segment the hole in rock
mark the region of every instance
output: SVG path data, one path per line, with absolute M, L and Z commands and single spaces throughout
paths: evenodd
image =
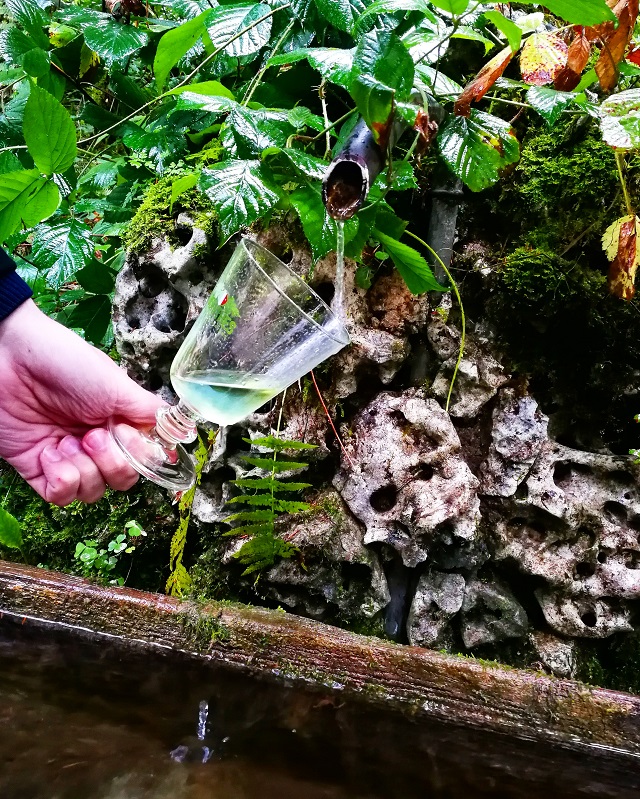
M 603 551 L 601 551 L 597 554 L 597 558 L 598 562 L 603 564 L 607 562 L 607 553 Z
M 580 617 L 582 621 L 586 626 L 591 628 L 596 626 L 597 622 L 597 618 L 595 612 L 585 612 Z
M 607 501 L 603 507 L 603 512 L 606 518 L 611 522 L 620 524 L 626 521 L 627 515 L 627 511 L 623 504 L 613 501 Z
M 193 231 L 191 228 L 181 225 L 175 227 L 175 235 L 179 242 L 182 246 L 186 246 L 190 242 L 193 235 Z
M 334 284 L 328 281 L 325 281 L 314 288 L 316 292 L 326 304 L 330 304 L 332 300 L 335 293 L 335 288 Z
M 632 496 L 631 492 L 625 492 L 623 496 L 625 500 L 630 500 Z
M 583 561 L 577 563 L 575 569 L 575 578 L 586 578 L 592 576 L 595 572 L 595 566 L 589 562 Z
M 624 564 L 627 569 L 635 570 L 640 569 L 640 552 L 633 550 L 625 552 L 624 558 L 625 558 Z
M 626 486 L 633 485 L 634 481 L 633 476 L 629 473 L 623 470 L 615 470 L 610 473 L 610 478 Z
M 515 499 L 520 500 L 524 500 L 528 499 L 529 494 L 529 490 L 527 484 L 523 482 L 517 488 L 515 494 Z
M 427 481 L 432 479 L 434 475 L 434 470 L 432 466 L 428 464 L 422 463 L 417 466 L 414 471 L 415 479 L 420 480 Z
M 353 585 L 365 587 L 369 586 L 371 582 L 371 570 L 366 564 L 346 562 L 341 562 L 340 569 L 343 590 L 348 591 Z
M 150 372 L 147 376 L 145 381 L 147 389 L 151 391 L 158 391 L 163 387 L 164 383 L 162 378 L 158 372 Z
M 147 268 L 142 275 L 138 278 L 139 286 L 139 293 L 146 298 L 156 298 L 167 287 L 168 283 L 167 279 L 160 270 Z
M 554 483 L 559 487 L 562 488 L 567 485 L 571 478 L 572 468 L 570 463 L 566 462 L 557 462 L 554 467 L 553 478 Z
M 404 425 L 408 423 L 406 416 L 399 410 L 396 409 L 389 412 L 389 418 L 398 423 Z
M 378 489 L 371 494 L 370 499 L 371 507 L 375 510 L 381 512 L 386 512 L 392 509 L 397 504 L 397 490 L 395 486 L 391 484 Z
M 547 530 L 544 525 L 540 522 L 533 521 L 528 523 L 528 527 L 527 532 L 529 538 L 535 541 L 541 542 L 545 540 L 547 536 Z
M 127 318 L 128 326 L 129 324 L 130 329 L 135 330 L 140 328 L 140 320 L 136 317 L 134 316 L 130 316 L 132 317 Z
M 119 342 L 119 350 L 121 355 L 125 357 L 132 357 L 135 353 L 135 349 L 131 343 L 126 341 Z
M 281 261 L 286 264 L 292 263 L 291 262 L 293 258 L 293 252 L 294 251 L 291 250 L 284 252 L 278 256 Z

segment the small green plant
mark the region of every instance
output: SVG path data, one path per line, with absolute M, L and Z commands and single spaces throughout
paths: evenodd
M 277 459 L 278 454 L 286 450 L 300 451 L 314 449 L 316 445 L 279 439 L 272 435 L 252 440 L 245 439 L 248 443 L 272 452 L 272 456 L 246 456 L 242 459 L 251 465 L 269 472 L 267 477 L 244 478 L 232 481 L 238 487 L 254 491 L 232 498 L 229 503 L 246 505 L 250 508 L 231 514 L 223 521 L 227 523 L 238 522 L 242 523 L 224 534 L 228 536 L 240 536 L 248 538 L 234 556 L 245 568 L 243 575 L 260 571 L 274 564 L 277 558 L 292 558 L 299 550 L 295 545 L 276 535 L 275 522 L 281 514 L 306 512 L 311 506 L 305 502 L 283 499 L 282 494 L 301 491 L 309 487 L 309 483 L 289 482 L 284 479 L 275 479 L 277 475 L 307 467 L 307 462 Z
M 119 564 L 123 554 L 130 554 L 134 551 L 135 546 L 132 540 L 147 535 L 137 522 L 131 520 L 125 526 L 127 532 L 119 534 L 107 544 L 106 548 L 99 548 L 99 542 L 89 539 L 77 543 L 73 557 L 79 562 L 83 576 L 93 578 L 107 582 L 112 585 L 124 586 L 125 578 L 121 576 L 114 578 L 113 573 Z

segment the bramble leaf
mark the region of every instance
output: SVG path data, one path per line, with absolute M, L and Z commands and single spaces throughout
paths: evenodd
M 99 15 L 102 17 L 107 16 L 107 19 L 101 19 L 98 25 L 83 27 L 84 38 L 87 46 L 101 57 L 108 66 L 124 60 L 147 44 L 150 36 L 142 29 L 131 25 L 122 24 L 113 20 L 108 15 Z
M 71 219 L 55 225 L 39 225 L 36 229 L 34 237 L 31 258 L 39 268 L 47 270 L 47 282 L 56 289 L 69 280 L 93 258 L 94 247 L 89 226 L 76 219 Z
M 74 164 L 77 153 L 75 126 L 68 111 L 49 92 L 32 84 L 24 113 L 24 136 L 30 154 L 39 170 L 48 175 L 58 172 L 64 172 Z
M 542 86 L 553 82 L 566 66 L 568 58 L 568 46 L 556 33 L 546 33 L 542 34 L 534 33 L 524 43 L 520 57 L 520 67 L 523 80 L 531 85 Z
M 223 51 L 227 55 L 236 58 L 250 55 L 257 52 L 268 43 L 271 33 L 272 21 L 270 17 L 254 26 L 256 22 L 269 13 L 270 9 L 268 5 L 261 3 L 251 5 L 221 5 L 212 9 L 206 19 L 208 37 L 215 48 L 222 47 L 227 41 L 246 28 L 251 28 L 226 46 Z
M 82 299 L 70 313 L 67 323 L 69 327 L 76 327 L 84 330 L 86 338 L 96 345 L 100 343 L 104 337 L 111 321 L 111 298 L 107 295 L 97 295 Z
M 416 250 L 377 230 L 374 230 L 373 236 L 378 239 L 390 256 L 412 294 L 420 294 L 429 291 L 448 291 L 447 287 L 441 285 L 435 278 L 430 266 Z
M 544 5 L 550 12 L 575 25 L 591 26 L 608 21 L 615 21 L 615 17 L 605 0 L 545 0 Z M 540 5 L 534 0 L 524 0 L 521 5 Z
M 0 183 L 0 242 L 3 242 L 20 228 L 21 222 L 27 227 L 32 227 L 55 212 L 60 200 L 59 190 L 53 182 L 42 177 L 38 169 L 31 170 L 21 170 L 4 174 Z
M 549 126 L 553 126 L 567 107 L 572 102 L 576 95 L 572 93 L 558 91 L 548 87 L 542 87 L 532 86 L 527 92 L 526 97 L 527 101 L 543 118 Z
M 640 89 L 631 89 L 613 95 L 605 99 L 599 107 L 601 133 L 605 142 L 612 147 L 623 150 L 629 150 L 640 147 Z

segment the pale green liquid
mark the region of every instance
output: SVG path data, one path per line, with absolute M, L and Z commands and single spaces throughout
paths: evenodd
M 213 370 L 190 373 L 186 376 L 172 375 L 172 383 L 179 397 L 206 420 L 225 426 L 237 423 L 245 418 L 281 391 L 283 387 L 274 385 L 268 376 L 256 376 L 239 373 Z

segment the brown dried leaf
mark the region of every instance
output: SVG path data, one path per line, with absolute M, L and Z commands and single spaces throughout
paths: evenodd
M 420 134 L 419 147 L 419 155 L 428 149 L 436 138 L 438 131 L 438 125 L 435 121 L 430 119 L 427 109 L 419 109 L 414 123 L 413 128 Z
M 602 43 L 602 49 L 598 60 L 595 66 L 595 70 L 603 90 L 610 91 L 615 87 L 618 79 L 618 66 L 624 57 L 625 52 L 631 40 L 639 9 L 638 0 L 621 0 L 613 5 L 613 0 L 606 0 L 618 18 L 618 27 L 614 30 L 607 28 L 602 31 L 599 37 Z M 601 29 L 606 26 L 596 26 Z
M 608 282 L 610 292 L 620 298 L 628 301 L 632 299 L 635 293 L 634 281 L 637 269 L 640 262 L 640 253 L 637 247 L 637 238 L 640 231 L 640 219 L 635 215 L 628 215 L 617 220 L 608 227 L 603 236 L 602 243 L 610 263 Z
M 568 47 L 564 40 L 554 33 L 532 34 L 526 41 L 522 49 L 520 57 L 520 65 L 522 77 L 525 82 L 535 86 L 543 86 L 553 82 L 566 66 L 568 57 Z
M 470 104 L 474 101 L 478 102 L 494 84 L 503 73 L 511 60 L 513 54 L 511 48 L 507 47 L 497 54 L 482 68 L 478 74 L 465 88 L 454 104 L 454 113 L 458 116 L 470 117 Z
M 554 81 L 554 89 L 561 91 L 571 91 L 578 85 L 582 73 L 589 60 L 592 49 L 592 45 L 585 33 L 585 29 L 581 28 L 569 47 L 567 65 L 559 72 Z

